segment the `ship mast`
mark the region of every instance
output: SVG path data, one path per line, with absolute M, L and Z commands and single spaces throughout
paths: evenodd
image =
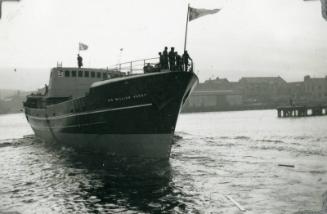
M 188 29 L 189 15 L 190 4 L 188 4 L 187 12 L 186 23 L 185 33 L 184 48 L 184 52 L 186 50 L 187 38 Z

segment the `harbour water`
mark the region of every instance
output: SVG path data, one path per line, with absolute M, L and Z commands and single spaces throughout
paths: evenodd
M 143 160 L 134 160 L 118 159 L 90 153 L 77 153 L 73 149 L 44 144 L 35 138 L 23 114 L 0 115 L 0 213 L 12 212 L 21 213 L 146 213 L 283 213 L 327 213 L 327 116 L 318 117 L 278 119 L 276 111 L 270 110 L 255 111 L 223 112 L 187 114 L 180 115 L 176 130 L 176 135 L 170 160 L 166 162 Z M 231 199 L 238 203 L 239 208 Z

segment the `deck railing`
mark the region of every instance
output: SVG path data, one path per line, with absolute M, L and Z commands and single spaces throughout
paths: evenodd
M 144 67 L 148 65 L 150 66 L 157 67 L 159 66 L 159 59 L 157 56 L 156 58 L 152 58 L 137 60 L 126 62 L 118 64 L 115 65 L 115 68 L 121 72 L 123 72 L 131 75 L 132 74 L 144 73 Z
M 157 71 L 159 71 L 161 70 L 160 66 L 159 57 L 155 57 L 157 58 L 150 58 L 137 60 L 121 63 L 115 65 L 114 68 L 119 71 L 122 72 L 126 73 L 127 75 L 140 74 L 144 73 L 146 68 L 149 67 Z M 187 69 L 188 72 L 193 72 L 193 61 L 191 60 L 190 59 L 190 63 Z

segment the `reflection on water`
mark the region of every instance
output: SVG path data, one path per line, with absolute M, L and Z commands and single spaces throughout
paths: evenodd
M 173 188 L 171 180 L 171 167 L 168 161 L 141 160 L 139 159 L 119 159 L 110 157 L 86 154 L 76 154 L 66 159 L 68 160 L 73 168 L 79 168 L 86 169 L 88 175 L 92 174 L 92 184 L 87 188 L 81 188 L 88 191 L 83 197 L 85 201 L 92 200 L 88 205 L 88 210 L 105 210 L 108 208 L 112 211 L 130 211 L 159 212 L 170 209 L 175 207 L 178 202 L 173 200 Z M 164 199 L 168 196 L 169 200 Z M 165 207 L 160 205 L 164 203 Z
M 184 213 L 241 213 L 239 209 L 227 196 L 231 197 L 246 209 L 246 213 L 282 213 L 321 214 L 327 210 L 327 117 L 298 118 L 294 119 L 278 119 L 273 111 L 249 111 L 245 112 L 223 112 L 180 115 L 170 161 L 162 161 L 118 158 L 91 153 L 77 153 L 74 149 L 45 144 L 34 137 L 22 114 L 0 116 L 0 212 L 39 213 Z M 278 164 L 294 165 L 294 167 L 282 167 Z
M 175 189 L 172 180 L 172 169 L 169 161 L 130 159 L 117 158 L 101 154 L 87 153 L 77 153 L 73 149 L 46 145 L 31 136 L 26 136 L 21 139 L 9 142 L 3 141 L 0 145 L 5 151 L 1 151 L 4 156 L 0 159 L 9 161 L 1 161 L 0 165 L 4 172 L 0 174 L 1 187 L 0 194 L 4 196 L 0 203 L 3 211 L 17 211 L 23 213 L 44 213 L 53 212 L 57 213 L 78 212 L 89 212 L 94 213 L 107 211 L 136 213 L 143 212 L 160 213 L 170 211 L 177 207 L 183 207 L 176 197 L 180 192 Z M 10 154 L 13 147 L 15 148 L 15 157 Z M 6 175 L 11 179 L 6 181 Z M 31 209 L 32 206 L 33 212 L 25 209 Z

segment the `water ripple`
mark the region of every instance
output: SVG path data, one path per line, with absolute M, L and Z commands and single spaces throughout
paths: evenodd
M 327 208 L 326 192 L 327 178 L 327 135 L 324 127 L 327 127 L 326 120 L 314 118 L 316 128 L 312 129 L 300 120 L 280 120 L 269 116 L 269 112 L 262 118 L 255 117 L 256 112 L 235 113 L 243 119 L 226 117 L 224 113 L 211 114 L 181 115 L 179 122 L 180 126 L 175 137 L 170 161 L 163 161 L 119 158 L 91 153 L 79 153 L 70 148 L 46 144 L 29 135 L 15 139 L 6 134 L 0 142 L 0 213 L 88 213 L 242 213 L 239 209 L 227 196 L 231 197 L 247 210 L 245 213 L 324 213 Z M 279 164 L 292 165 L 295 167 L 284 167 Z M 21 133 L 28 133 L 24 129 Z M 264 115 L 263 111 L 258 115 Z

